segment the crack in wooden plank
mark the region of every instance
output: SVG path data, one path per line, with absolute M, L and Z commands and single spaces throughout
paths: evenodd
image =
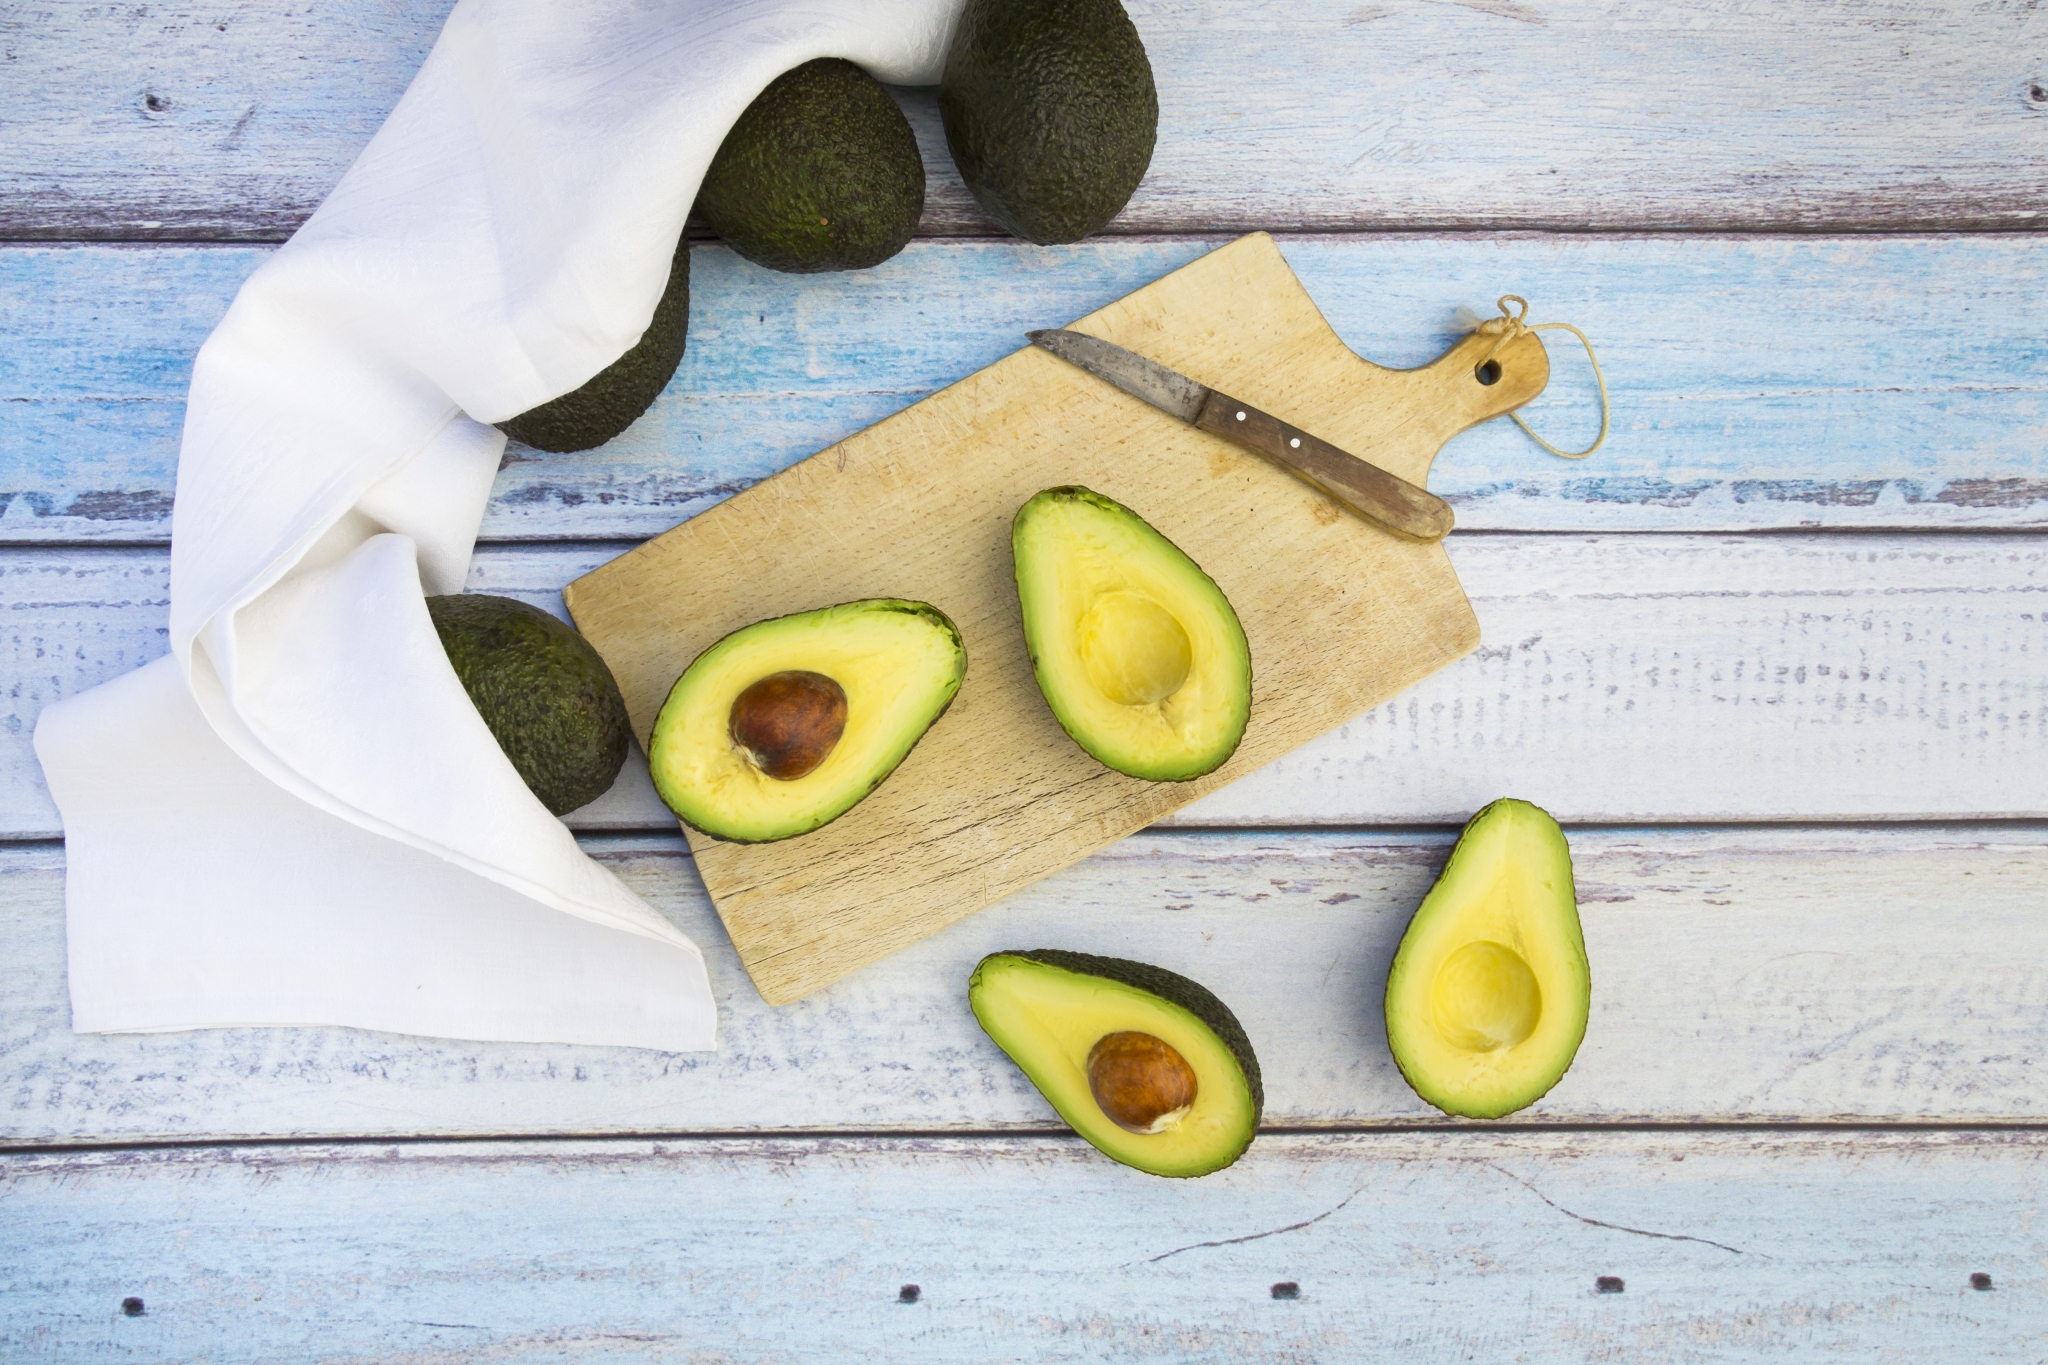
M 1155 1263 L 1189 1250 L 1235 1245 L 1303 1229 L 1321 1222 L 1339 1212 L 1363 1191 L 1362 1185 L 1332 1208 L 1312 1218 L 1277 1228 L 1232 1238 L 1190 1244 L 1150 1258 L 1146 1263 Z
M 1738 1255 L 1749 1255 L 1744 1250 L 1708 1239 L 1691 1235 L 1664 1233 L 1630 1227 L 1584 1216 L 1563 1207 L 1542 1193 L 1534 1184 L 1491 1162 L 1486 1162 L 1488 1167 L 1521 1185 L 1552 1209 L 1589 1226 L 1657 1239 L 1696 1242 Z M 1772 1259 L 1764 1253 L 1756 1253 L 1766 1259 Z

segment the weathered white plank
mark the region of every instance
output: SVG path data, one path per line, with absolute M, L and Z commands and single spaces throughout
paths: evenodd
M 1386 705 L 1181 812 L 1182 824 L 1458 822 L 1503 791 L 1529 797 L 1572 821 L 2041 817 L 2048 807 L 2048 540 L 1997 536 L 1483 536 L 1453 537 L 1451 553 L 1485 632 L 1481 650 Z M 15 680 L 0 705 L 0 837 L 51 837 L 60 831 L 29 744 L 39 709 L 164 652 L 167 558 L 161 550 L 0 551 L 0 675 Z M 623 550 L 623 545 L 496 547 L 476 556 L 471 588 L 523 596 L 560 612 L 559 586 Z M 582 828 L 674 828 L 638 778 L 572 821 Z
M 1182 824 L 1463 819 L 1497 794 L 1513 791 L 1587 821 L 2048 815 L 2048 545 L 2033 537 L 1473 537 L 1450 551 L 1481 620 L 1484 641 L 1478 653 L 1374 712 L 1178 813 Z
M 1227 4 L 1212 0 L 1129 0 L 1160 87 L 1160 136 L 1150 173 L 1117 225 L 1126 231 L 1255 227 L 1372 228 L 1467 225 L 1582 229 L 2026 226 L 2036 224 L 2048 159 L 2048 76 L 2038 63 L 2048 21 L 2030 4 L 1951 7 L 1926 0 L 1836 0 L 1798 5 L 1557 0 L 1449 5 L 1410 0 Z M 10 25 L 0 103 L 0 236 L 281 238 L 318 203 L 395 102 L 437 31 L 447 0 L 386 0 L 337 8 L 281 9 L 250 1 L 108 10 L 84 0 L 45 0 Z M 932 173 L 925 231 L 988 231 L 952 170 L 928 91 L 904 94 Z
M 2048 237 L 1790 239 L 1485 237 L 1287 238 L 1283 250 L 1335 327 L 1360 353 L 1386 364 L 1419 364 L 1450 344 L 1452 313 L 1512 290 L 1533 298 L 1538 318 L 1567 318 L 1588 330 L 1602 351 L 1616 409 L 1610 444 L 1586 464 L 1554 460 L 1503 421 L 1458 437 L 1439 460 L 1431 482 L 1472 529 L 1746 529 L 1795 525 L 2038 528 L 2048 520 L 2048 337 L 2034 321 L 2048 311 Z M 990 242 L 919 243 L 883 268 L 843 275 L 794 277 L 756 269 L 716 246 L 694 252 L 691 345 L 676 380 L 648 416 L 603 449 L 565 457 L 513 447 L 483 528 L 487 538 L 550 539 L 650 535 L 1008 353 L 1025 329 L 1075 318 L 1195 258 L 1207 241 L 1108 240 L 1056 251 Z M 162 540 L 167 537 L 190 359 L 262 252 L 252 248 L 0 249 L 0 538 L 17 542 Z M 1557 376 L 1533 419 L 1559 441 L 1584 444 L 1596 422 L 1589 368 L 1567 334 L 1550 333 Z
M 2039 1217 L 2048 1139 L 2022 1134 L 1606 1134 L 1263 1137 L 1234 1168 L 1195 1182 L 1159 1181 L 1113 1165 L 1071 1140 L 882 1140 L 444 1145 L 128 1152 L 0 1159 L 11 1236 L 0 1244 L 0 1341 L 16 1361 L 122 1357 L 223 1362 L 718 1361 L 1267 1361 L 1779 1362 L 1788 1359 L 2039 1362 L 2048 1236 Z
M 73 1036 L 64 994 L 61 855 L 54 849 L 0 853 L 0 928 L 15 968 L 0 980 L 0 1143 L 271 1137 L 1047 1128 L 1059 1120 L 975 1025 L 964 996 L 972 965 L 988 951 L 1053 945 L 1153 961 L 1204 981 L 1239 1014 L 1263 1062 L 1270 1126 L 1437 1123 L 1404 1083 L 1387 1053 L 1378 1005 L 1395 945 L 1448 850 L 1448 834 L 1146 834 L 1136 837 L 798 1004 L 770 1010 L 746 980 L 678 840 L 598 840 L 592 849 L 703 946 L 720 1006 L 720 1050 L 706 1055 L 417 1039 L 338 1029 L 236 1030 L 133 1036 Z M 1559 1086 L 1515 1123 L 2048 1120 L 2048 991 L 2037 965 L 2048 956 L 2048 830 L 1922 827 L 1902 830 L 1574 830 L 1571 837 L 1594 983 L 1591 1025 L 1576 1063 Z

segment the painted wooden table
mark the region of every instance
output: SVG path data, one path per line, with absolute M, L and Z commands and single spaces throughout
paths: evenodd
M 1110 236 L 1043 250 L 995 234 L 950 172 L 930 92 L 902 91 L 934 174 L 924 235 L 895 261 L 855 276 L 779 277 L 699 245 L 688 357 L 653 413 L 596 453 L 508 452 L 471 582 L 552 607 L 567 580 L 729 494 L 1250 228 L 1268 228 L 1343 337 L 1380 363 L 1417 364 L 1448 341 L 1454 309 L 1513 291 L 1596 338 L 1615 394 L 1614 438 L 1592 462 L 1555 462 L 1502 422 L 1455 440 L 1433 477 L 1460 517 L 1450 549 L 1486 634 L 1478 655 L 1176 818 L 795 1006 L 770 1010 L 748 985 L 643 773 L 574 818 L 588 845 L 705 946 L 723 1017 L 716 1055 L 448 1042 L 331 1029 L 75 1037 L 65 1000 L 61 829 L 28 745 L 38 709 L 163 653 L 176 446 L 191 356 L 244 277 L 316 204 L 396 99 L 438 28 L 447 0 L 365 0 L 327 8 L 28 0 L 0 12 L 0 943 L 0 1358 L 303 1361 L 1407 1361 L 2048 1360 L 2048 226 L 2048 13 L 2024 3 L 1488 0 L 1260 4 L 1132 0 L 1161 85 L 1162 136 L 1150 175 Z M 1449 1123 L 1416 1101 L 1391 1064 L 1376 1011 L 1393 944 L 1467 814 L 1506 792 L 1541 802 L 1569 826 L 1596 987 L 1577 1066 L 1542 1103 L 1500 1124 Z M 1267 1129 L 1236 1168 L 1196 1183 L 1140 1177 L 1081 1146 L 972 1023 L 962 985 L 983 951 L 1045 944 L 1139 956 L 1202 979 L 1238 1009 L 1267 1067 Z M 1562 443 L 1591 431 L 1589 375 L 1557 348 L 1558 379 L 1531 417 Z

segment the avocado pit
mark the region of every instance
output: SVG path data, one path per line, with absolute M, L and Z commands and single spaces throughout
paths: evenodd
M 733 743 L 765 776 L 785 782 L 801 778 L 819 767 L 836 747 L 847 725 L 847 697 L 841 685 L 828 676 L 805 670 L 788 670 L 767 675 L 745 688 L 732 703 L 727 731 Z
M 1119 1031 L 1104 1036 L 1092 1047 L 1086 1063 L 1091 1093 L 1104 1114 L 1125 1131 L 1142 1134 L 1158 1134 L 1176 1128 L 1194 1103 L 1197 1089 L 1196 1074 L 1180 1052 L 1158 1037 L 1138 1031 Z

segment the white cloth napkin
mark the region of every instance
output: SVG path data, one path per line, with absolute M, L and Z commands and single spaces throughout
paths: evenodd
M 470 704 L 439 644 L 422 596 L 460 591 L 504 440 L 490 425 L 576 387 L 625 351 L 648 325 L 697 186 L 725 132 L 777 74 L 819 56 L 846 56 L 891 83 L 935 83 L 959 0 L 600 0 L 461 0 L 400 104 L 321 208 L 245 285 L 194 364 L 174 515 L 169 657 L 42 713 L 35 744 L 66 826 L 68 946 L 74 1029 L 90 1032 L 275 1024 L 336 1024 L 475 1039 L 609 1043 L 688 1051 L 715 1046 L 715 1008 L 696 945 L 595 862 L 528 791 Z

